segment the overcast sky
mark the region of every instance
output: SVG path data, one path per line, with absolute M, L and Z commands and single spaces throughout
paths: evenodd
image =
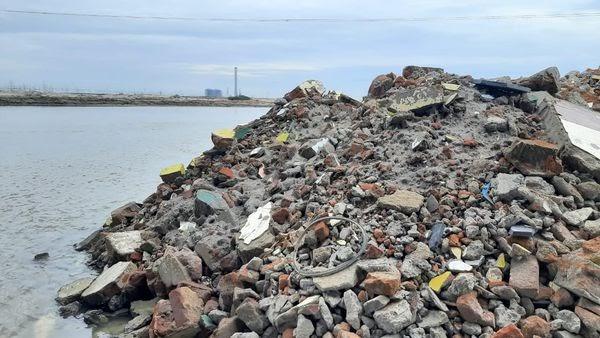
M 414 64 L 444 67 L 449 72 L 485 77 L 526 75 L 548 66 L 557 65 L 562 73 L 600 66 L 600 17 L 511 20 L 480 20 L 411 22 L 343 23 L 294 22 L 290 23 L 245 23 L 77 17 L 0 13 L 0 86 L 12 83 L 39 86 L 43 84 L 57 88 L 75 88 L 97 91 L 136 91 L 193 94 L 202 94 L 207 87 L 233 91 L 233 66 L 239 66 L 241 91 L 250 96 L 278 97 L 303 80 L 311 78 L 322 80 L 327 88 L 342 91 L 357 97 L 365 95 L 370 82 L 375 75 L 392 71 L 399 73 L 404 65 Z M 0 9 L 6 9 L 126 15 L 213 18 L 358 18 L 431 17 L 600 12 L 600 1 L 578 0 L 512 1 L 481 1 L 477 0 L 447 1 L 312 0 L 294 1 L 259 0 L 248 1 L 234 0 L 217 1 L 89 0 L 1 0 Z

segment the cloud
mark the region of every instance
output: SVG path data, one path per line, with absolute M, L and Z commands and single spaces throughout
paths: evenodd
M 211 75 L 222 75 L 233 76 L 234 72 L 233 66 L 238 66 L 238 75 L 241 77 L 259 77 L 292 72 L 300 72 L 317 71 L 323 68 L 314 64 L 295 62 L 257 62 L 253 63 L 243 63 L 238 65 L 230 64 L 179 64 L 178 66 L 194 74 Z

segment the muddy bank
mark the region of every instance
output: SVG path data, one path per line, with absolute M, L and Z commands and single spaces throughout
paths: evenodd
M 245 100 L 231 100 L 227 98 L 210 98 L 195 96 L 164 95 L 108 94 L 70 93 L 8 92 L 0 92 L 0 106 L 112 106 L 207 106 L 211 107 L 262 106 L 269 106 L 273 103 L 272 99 L 253 98 Z
M 600 331 L 600 183 L 600 162 L 559 118 L 571 114 L 572 123 L 597 114 L 585 98 L 599 88 L 593 72 L 576 73 L 562 79 L 554 66 L 522 79 L 485 80 L 450 74 L 439 68 L 408 66 L 398 75 L 392 73 L 376 76 L 362 102 L 335 92 L 326 92 L 319 81 L 306 81 L 275 102 L 267 114 L 249 124 L 212 133 L 213 147 L 186 165 L 176 164 L 160 171 L 163 183 L 141 203 L 131 202 L 114 210 L 104 226 L 77 246 L 91 253 L 90 265 L 102 271 L 97 278 L 77 280 L 58 291 L 63 315 L 80 315 L 93 326 L 115 317 L 129 317 L 121 337 L 450 337 L 546 337 L 597 336 Z M 577 92 L 569 103 L 556 97 Z

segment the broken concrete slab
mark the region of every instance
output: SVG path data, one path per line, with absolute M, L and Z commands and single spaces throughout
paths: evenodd
M 119 258 L 123 258 L 127 259 L 129 255 L 137 251 L 139 251 L 140 247 L 143 242 L 142 235 L 141 237 L 142 232 L 135 230 L 136 231 L 115 232 L 107 233 L 106 236 L 107 251 L 114 257 Z
M 74 301 L 80 298 L 81 294 L 86 290 L 95 279 L 91 277 L 84 277 L 86 278 L 81 278 L 74 281 L 61 287 L 58 291 L 56 299 L 60 304 L 65 305 Z
M 356 263 L 340 271 L 333 274 L 327 276 L 315 277 L 313 278 L 313 282 L 318 289 L 322 292 L 340 290 L 348 289 L 354 287 L 358 282 L 358 267 L 357 263 Z
M 520 296 L 527 297 L 533 299 L 535 299 L 539 291 L 539 263 L 535 256 L 528 256 L 521 258 L 512 260 L 510 270 L 509 285 L 515 289 Z
M 410 214 L 414 212 L 418 212 L 424 203 L 424 197 L 417 193 L 411 191 L 405 190 L 397 190 L 394 194 L 383 196 L 378 199 L 377 204 L 379 207 L 384 208 L 396 210 L 400 211 L 406 214 Z
M 556 144 L 540 140 L 531 140 L 519 139 L 512 144 L 504 153 L 505 158 L 514 165 L 522 174 L 535 176 L 550 177 L 560 174 L 563 170 L 562 164 L 559 158 L 557 157 L 559 148 Z
M 81 295 L 81 296 L 86 303 L 93 305 L 98 305 L 107 302 L 109 298 L 119 293 L 125 284 L 122 278 L 125 274 L 135 271 L 137 269 L 136 265 L 130 262 L 118 262 L 109 268 L 103 271 L 90 285 Z

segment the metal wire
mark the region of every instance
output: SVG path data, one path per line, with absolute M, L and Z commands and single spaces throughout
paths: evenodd
M 318 277 L 330 275 L 340 271 L 350 266 L 356 262 L 365 251 L 368 241 L 367 233 L 362 225 L 355 221 L 344 217 L 336 216 L 328 216 L 326 217 L 322 217 L 312 221 L 305 227 L 304 227 L 302 235 L 298 239 L 294 247 L 292 254 L 292 265 L 295 271 L 300 275 L 306 277 Z M 327 220 L 338 220 L 347 222 L 356 227 L 360 230 L 362 238 L 362 242 L 358 253 L 355 253 L 353 257 L 337 266 L 323 270 L 316 271 L 313 269 L 302 268 L 297 260 L 297 253 L 300 247 L 303 243 L 304 238 L 308 229 L 314 225 L 322 221 L 326 221 Z

